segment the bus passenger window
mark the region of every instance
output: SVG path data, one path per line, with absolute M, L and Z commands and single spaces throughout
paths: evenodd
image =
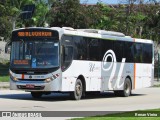
M 142 49 L 143 51 L 142 47 L 143 48 L 142 44 L 138 43 L 135 44 L 134 55 L 134 59 L 135 63 L 142 63 L 143 61 L 143 52 Z
M 143 44 L 143 62 L 146 63 L 152 63 L 152 44 Z
M 75 46 L 74 55 L 74 59 L 77 60 L 87 60 L 87 40 L 82 37 L 76 36 L 74 36 L 74 48 Z
M 99 61 L 100 59 L 100 43 L 98 39 L 88 39 L 88 47 L 87 45 L 88 49 L 88 54 L 89 60 L 94 61 Z

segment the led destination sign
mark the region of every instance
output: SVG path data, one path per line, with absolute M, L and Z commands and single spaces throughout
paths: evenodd
M 12 39 L 11 41 L 18 41 L 23 39 L 24 40 L 39 40 L 46 39 L 59 40 L 59 35 L 58 31 L 50 29 L 34 29 L 28 28 L 30 29 L 24 29 L 16 30 L 12 32 L 12 36 L 11 40 Z
M 21 31 L 22 32 L 18 32 L 18 36 L 21 37 L 51 37 L 52 36 L 52 32 L 46 32 L 48 31 L 43 32 L 39 31 L 25 32 Z

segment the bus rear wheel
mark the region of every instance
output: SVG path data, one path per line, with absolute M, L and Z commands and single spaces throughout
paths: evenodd
M 82 96 L 83 92 L 83 85 L 81 80 L 79 79 L 77 79 L 75 85 L 74 91 L 70 93 L 71 98 L 74 100 L 80 100 Z
M 35 98 L 41 98 L 42 96 L 42 92 L 31 92 L 32 97 Z
M 122 95 L 123 97 L 127 97 L 131 95 L 131 82 L 129 78 L 126 78 L 124 84 L 124 90 L 122 91 Z
M 123 90 L 114 91 L 114 94 L 117 96 L 123 97 L 127 97 L 131 95 L 131 82 L 129 78 L 126 78 L 124 83 L 124 87 Z

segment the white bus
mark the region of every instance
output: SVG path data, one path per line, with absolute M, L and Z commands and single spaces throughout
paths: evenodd
M 48 94 L 52 92 L 66 92 L 70 93 L 71 97 L 76 100 L 80 99 L 88 92 L 97 92 L 114 91 L 115 95 L 120 96 L 126 97 L 130 95 L 132 90 L 135 89 L 152 86 L 153 82 L 154 68 L 153 45 L 153 41 L 141 39 L 137 39 L 126 36 L 122 33 L 102 30 L 90 29 L 75 29 L 67 27 L 59 28 L 60 27 L 44 28 L 38 28 L 30 27 L 32 28 L 17 29 L 12 32 L 11 48 L 10 73 L 10 90 L 24 90 L 31 93 L 33 98 L 40 98 L 44 94 Z

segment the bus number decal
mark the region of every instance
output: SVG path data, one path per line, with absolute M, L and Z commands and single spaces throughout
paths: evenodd
M 90 67 L 89 71 L 92 72 L 93 72 L 95 68 L 95 64 L 93 63 L 89 63 L 89 69 Z

